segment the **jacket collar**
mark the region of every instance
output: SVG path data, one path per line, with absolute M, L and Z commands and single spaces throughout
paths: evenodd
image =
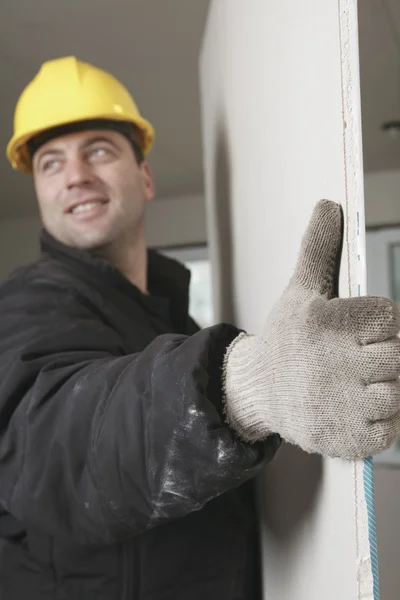
M 150 294 L 168 298 L 171 304 L 171 317 L 178 330 L 185 328 L 188 314 L 190 271 L 180 263 L 153 250 L 148 250 L 148 283 Z M 136 299 L 146 298 L 137 287 L 129 282 L 116 267 L 106 260 L 93 255 L 89 252 L 66 246 L 51 236 L 46 230 L 42 229 L 40 236 L 40 245 L 42 253 L 46 254 L 59 261 L 68 265 L 76 271 L 116 288 L 129 295 L 135 295 Z

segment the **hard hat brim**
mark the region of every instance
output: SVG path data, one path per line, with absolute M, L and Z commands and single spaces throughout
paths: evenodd
M 40 128 L 27 132 L 24 134 L 19 133 L 14 135 L 10 140 L 7 146 L 6 154 L 13 168 L 28 174 L 32 174 L 32 162 L 27 147 L 28 142 L 36 136 L 55 127 L 81 122 L 94 120 L 93 118 L 108 120 L 121 121 L 130 122 L 136 126 L 142 135 L 142 140 L 141 149 L 144 157 L 147 156 L 153 147 L 155 134 L 154 129 L 150 122 L 141 117 L 130 118 L 126 115 L 117 116 L 115 113 L 109 114 L 94 115 L 91 113 L 87 118 L 67 119 L 63 122 L 57 121 L 57 123 L 49 124 L 44 128 Z

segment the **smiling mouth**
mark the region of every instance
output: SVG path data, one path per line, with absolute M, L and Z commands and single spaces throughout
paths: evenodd
M 95 201 L 88 201 L 75 206 L 71 208 L 68 212 L 71 214 L 77 214 L 87 212 L 99 206 L 107 204 L 108 200 L 97 200 Z

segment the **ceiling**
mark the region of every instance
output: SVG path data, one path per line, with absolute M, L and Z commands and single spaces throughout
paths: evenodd
M 1 85 L 0 148 L 4 148 L 12 131 L 12 120 L 15 103 L 24 86 L 34 75 L 43 61 L 60 56 L 71 54 L 108 70 L 124 82 L 136 99 L 143 114 L 156 127 L 157 143 L 151 155 L 151 164 L 157 184 L 158 197 L 202 193 L 202 164 L 198 84 L 198 56 L 208 8 L 209 0 L 105 0 L 16 0 L 2 3 L 0 10 L 0 61 Z M 400 2 L 396 0 L 359 0 L 361 76 L 363 115 L 364 163 L 367 172 L 399 167 L 400 144 L 380 131 L 381 122 L 400 117 L 400 42 L 396 45 L 394 32 L 384 6 L 388 4 L 400 37 Z M 12 171 L 2 153 L 0 157 L 0 179 L 2 183 L 2 200 L 0 204 L 0 218 L 34 215 L 36 210 L 30 177 Z

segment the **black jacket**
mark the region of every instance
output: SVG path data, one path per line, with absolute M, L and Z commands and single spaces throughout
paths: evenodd
M 181 265 L 149 252 L 149 285 L 152 295 L 146 297 L 109 264 L 86 253 L 68 249 L 43 232 L 41 259 L 15 272 L 0 288 L 0 557 L 0 600 L 254 600 L 258 593 L 250 588 L 256 579 L 256 521 L 250 479 L 256 475 L 264 459 L 271 459 L 279 443 L 275 437 L 265 446 L 241 444 L 225 424 L 222 415 L 220 374 L 225 349 L 238 333 L 234 327 L 222 324 L 199 332 L 188 316 L 188 273 Z

